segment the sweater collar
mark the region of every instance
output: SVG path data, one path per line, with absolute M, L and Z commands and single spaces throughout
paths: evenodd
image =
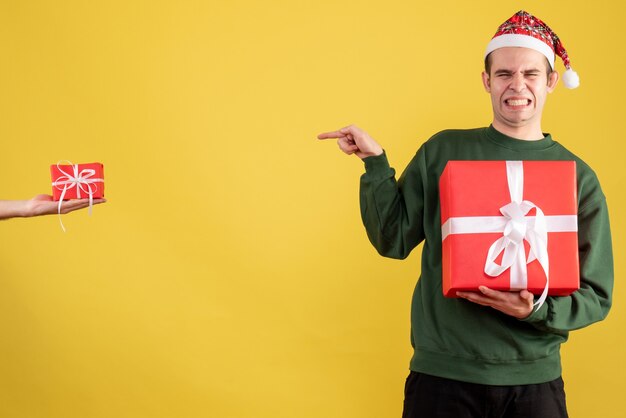
M 504 147 L 515 150 L 540 150 L 545 149 L 551 146 L 555 143 L 549 133 L 544 133 L 544 138 L 537 140 L 523 140 L 514 138 L 506 135 L 498 131 L 491 124 L 486 130 L 487 137 L 493 142 Z

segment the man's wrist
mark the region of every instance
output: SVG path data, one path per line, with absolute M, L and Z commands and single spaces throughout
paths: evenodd
M 362 159 L 370 157 L 377 157 L 382 155 L 383 154 L 382 150 L 380 153 L 373 153 L 365 154 L 362 158 Z
M 382 155 L 384 151 L 382 148 L 381 148 L 366 152 L 362 152 L 361 160 L 369 157 L 376 157 Z
M 20 200 L 18 201 L 14 201 L 14 217 L 20 217 L 24 218 L 31 217 L 32 215 L 29 211 L 29 201 L 25 200 Z
M 20 200 L 4 200 L 0 202 L 0 219 L 6 219 L 20 217 L 29 217 L 30 215 L 28 212 L 28 201 Z

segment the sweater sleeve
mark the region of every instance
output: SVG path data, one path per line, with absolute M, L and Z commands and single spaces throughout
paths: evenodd
M 362 175 L 360 185 L 360 203 L 362 219 L 370 241 L 381 255 L 391 258 L 404 259 L 424 239 L 423 220 L 423 212 L 424 202 L 423 193 L 424 187 L 422 181 L 423 175 L 422 170 L 424 158 L 420 149 L 403 173 L 399 180 L 395 180 L 395 170 L 390 167 L 385 153 L 379 156 L 364 158 L 366 172 Z
M 560 333 L 581 328 L 604 319 L 607 315 L 611 306 L 614 273 L 611 238 L 608 211 L 604 195 L 600 198 L 583 206 L 578 212 L 579 228 L 578 232 L 580 275 L 580 289 L 569 296 L 563 297 L 549 297 L 543 306 L 524 320 L 539 329 L 551 332 Z

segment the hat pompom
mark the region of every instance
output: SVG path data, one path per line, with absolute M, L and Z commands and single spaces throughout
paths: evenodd
M 563 81 L 566 88 L 572 89 L 576 88 L 579 86 L 580 82 L 578 74 L 573 70 L 570 68 L 563 73 Z

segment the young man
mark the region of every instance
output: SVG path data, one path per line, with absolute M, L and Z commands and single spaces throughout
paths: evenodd
M 569 59 L 558 38 L 542 21 L 521 10 L 502 25 L 487 48 L 483 83 L 492 100 L 493 122 L 488 128 L 442 131 L 423 144 L 398 181 L 381 146 L 356 125 L 319 135 L 319 139 L 336 138 L 343 153 L 356 155 L 364 161 L 366 172 L 361 179 L 361 213 L 369 238 L 382 256 L 404 259 L 420 242 L 424 241 L 420 276 L 413 297 L 411 315 L 411 340 L 414 352 L 406 385 L 403 417 L 502 417 L 567 418 L 560 362 L 560 344 L 567 340 L 569 332 L 605 318 L 610 308 L 613 283 L 612 249 L 606 201 L 594 172 L 583 162 L 541 130 L 541 115 L 547 96 L 556 86 L 559 76 L 553 69 L 555 53 L 562 58 L 567 69 L 564 77 L 567 87 L 576 87 L 578 80 L 569 67 Z M 549 297 L 538 310 L 533 307 L 534 296 L 525 290 L 504 292 L 481 286 L 479 292 L 457 292 L 458 298 L 444 298 L 442 294 L 441 231 L 438 183 L 441 174 L 448 160 L 567 160 L 576 162 L 580 275 L 580 289 L 569 296 Z

